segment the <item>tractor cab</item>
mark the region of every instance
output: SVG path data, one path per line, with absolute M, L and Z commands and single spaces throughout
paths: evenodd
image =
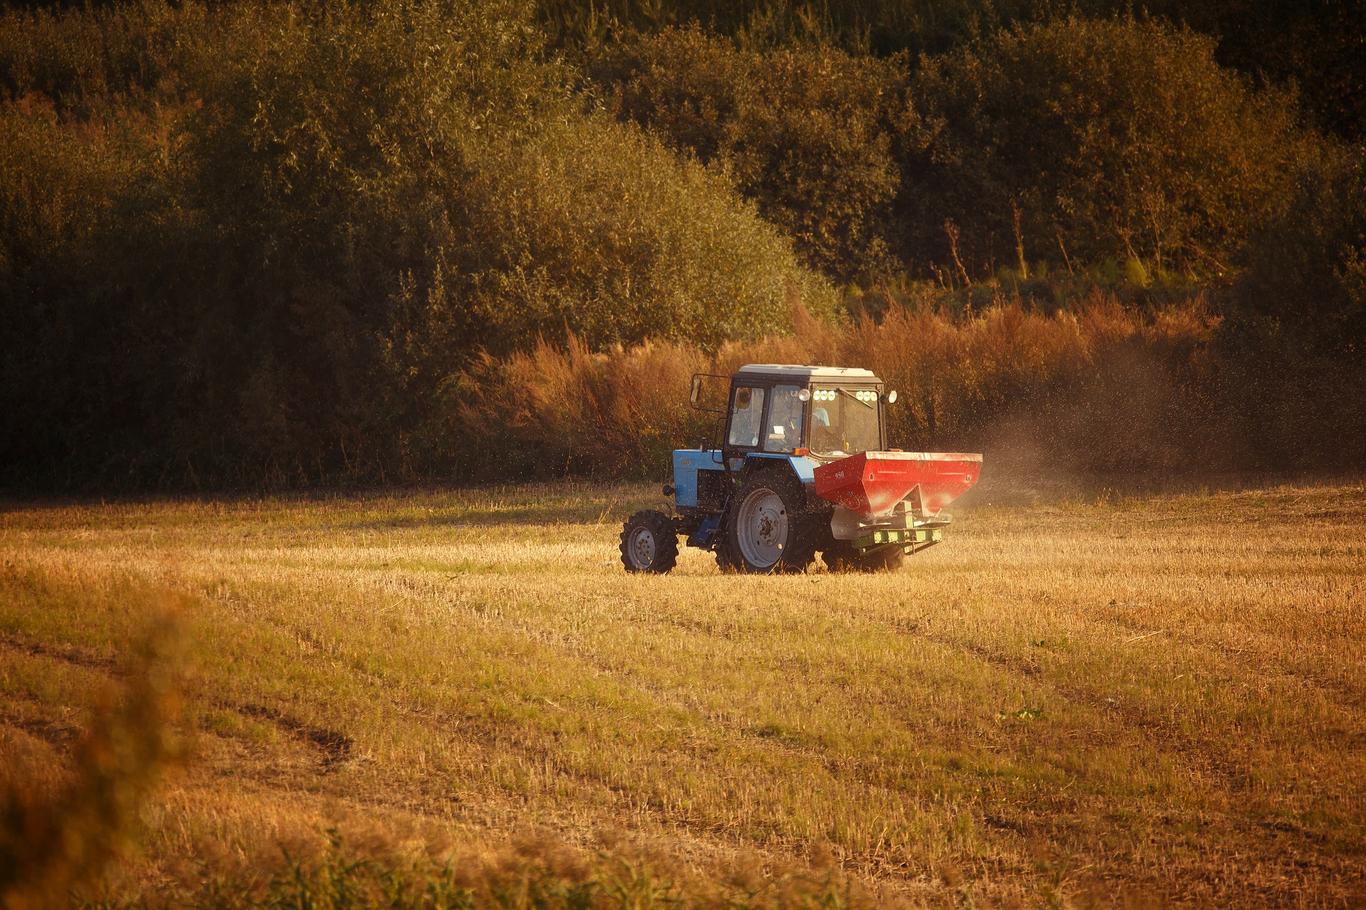
M 713 552 L 721 569 L 748 572 L 803 571 L 819 553 L 830 568 L 884 569 L 898 566 L 903 557 L 937 543 L 948 520 L 940 509 L 973 485 L 980 472 L 980 454 L 910 453 L 888 448 L 884 412 L 898 397 L 867 369 L 779 364 L 749 364 L 729 377 L 729 388 L 724 409 L 708 409 L 700 404 L 703 374 L 693 376 L 691 404 L 718 415 L 720 436 L 710 445 L 673 451 L 673 481 L 663 491 L 674 499 L 672 511 L 647 510 L 636 513 L 625 524 L 621 538 L 622 562 L 630 572 L 667 572 L 677 563 L 679 535 L 690 545 Z
M 882 382 L 869 370 L 827 367 L 766 364 L 745 365 L 732 377 L 722 449 L 728 464 L 735 466 L 751 454 L 791 455 L 826 460 L 884 448 L 883 412 L 884 396 Z

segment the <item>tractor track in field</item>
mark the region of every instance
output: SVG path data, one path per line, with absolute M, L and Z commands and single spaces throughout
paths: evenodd
M 82 729 L 72 726 L 38 719 L 18 718 L 6 712 L 0 714 L 0 722 L 46 743 L 51 747 L 59 751 L 68 750 L 85 733 Z
M 1117 717 L 1127 728 L 1134 730 L 1194 771 L 1216 778 L 1230 798 L 1229 808 L 1216 810 L 1206 816 L 1257 847 L 1259 856 L 1276 856 L 1283 866 L 1303 874 L 1315 869 L 1311 880 L 1332 881 L 1358 891 L 1362 882 L 1361 867 L 1329 850 L 1325 834 L 1291 821 L 1273 822 L 1247 814 L 1237 806 L 1237 795 L 1253 789 L 1250 766 L 1211 752 L 1210 743 L 1180 731 L 1145 710 L 1087 689 L 1052 680 L 1040 666 L 1021 658 L 993 651 L 985 646 L 926 633 L 914 633 L 934 644 L 962 651 L 996 669 L 1024 677 L 1057 693 L 1068 701 Z M 1076 836 L 1068 819 L 1046 812 L 1031 815 L 1032 825 L 1019 825 L 1014 819 L 986 818 L 990 826 L 1028 837 L 1042 837 L 1057 843 Z M 1266 886 L 1262 895 L 1269 904 L 1294 904 L 1303 897 L 1291 879 Z M 1230 864 L 1240 862 L 1239 848 L 1220 845 Z
M 337 730 L 308 724 L 282 711 L 261 704 L 217 701 L 215 705 L 253 719 L 268 721 L 285 732 L 317 748 L 322 754 L 320 772 L 327 775 L 350 758 L 354 743 L 351 737 Z
M 1249 767 L 1211 749 L 1206 741 L 1177 729 L 1172 722 L 1124 699 L 1108 697 L 1092 688 L 1068 684 L 1053 677 L 1042 665 L 1025 657 L 999 652 L 979 643 L 931 631 L 929 617 L 923 615 L 912 617 L 861 617 L 881 624 L 895 635 L 915 637 L 968 655 L 998 670 L 1027 679 L 1054 692 L 1066 700 L 1117 718 L 1127 727 L 1148 736 L 1154 744 L 1181 758 L 1193 770 L 1205 771 L 1225 781 L 1233 793 L 1250 785 Z M 1280 666 L 1268 666 L 1261 662 L 1257 665 L 1265 677 L 1279 677 L 1288 688 L 1308 687 L 1325 696 L 1338 711 L 1353 712 L 1360 703 L 1360 696 L 1340 681 L 1322 678 Z M 1202 654 L 1217 654 L 1226 661 L 1247 663 L 1243 653 L 1220 642 L 1205 641 L 1170 629 L 1154 629 L 1121 616 L 1099 616 L 1092 619 L 1128 633 L 1136 633 L 1135 641 L 1156 633 Z M 1343 749 L 1361 748 L 1365 734 L 1342 731 Z
M 322 772 L 329 772 L 348 759 L 354 744 L 350 736 L 332 729 L 308 724 L 274 708 L 254 703 L 240 703 L 216 698 L 208 702 L 216 707 L 234 711 L 245 716 L 269 722 L 316 747 L 322 754 Z M 0 636 L 0 646 L 30 657 L 52 660 L 104 674 L 115 679 L 127 677 L 127 669 L 115 658 L 93 655 L 73 647 L 55 647 L 9 635 Z M 80 730 L 39 720 L 26 720 L 0 714 L 0 720 L 31 733 L 55 745 L 66 746 L 80 734 Z
M 1065 683 L 1051 677 L 1038 665 L 1025 659 L 993 650 L 983 645 L 925 632 L 918 635 L 935 644 L 967 653 L 976 659 L 1003 672 L 1024 677 L 1060 695 L 1064 700 L 1116 718 L 1126 727 L 1137 732 L 1165 751 L 1178 757 L 1193 770 L 1208 772 L 1222 781 L 1231 794 L 1246 789 L 1250 784 L 1247 766 L 1211 752 L 1206 742 L 1177 730 L 1170 722 L 1154 716 L 1147 710 L 1115 698 L 1109 698 L 1092 689 Z
M 1068 684 L 1054 678 L 1039 664 L 1028 659 L 994 650 L 982 644 L 931 631 L 927 617 L 902 618 L 862 616 L 863 620 L 881 624 L 894 635 L 905 638 L 915 638 L 946 649 L 966 654 L 982 663 L 1008 675 L 1022 677 L 1057 694 L 1066 701 L 1118 719 L 1126 727 L 1148 737 L 1165 751 L 1177 756 L 1193 770 L 1207 771 L 1225 782 L 1233 792 L 1248 785 L 1248 774 L 1244 766 L 1210 752 L 1205 742 L 1174 729 L 1171 723 L 1141 708 L 1085 687 Z
M 983 644 L 931 631 L 928 617 L 879 617 L 859 616 L 861 620 L 880 624 L 894 635 L 906 638 L 915 638 L 946 649 L 963 653 L 1001 672 L 1026 679 L 1057 694 L 1064 700 L 1117 719 L 1124 726 L 1150 739 L 1152 743 L 1178 758 L 1193 770 L 1206 772 L 1223 781 L 1231 793 L 1249 786 L 1248 767 L 1211 751 L 1208 743 L 1175 729 L 1171 723 L 1142 708 L 1082 686 L 1072 685 L 1054 678 L 1039 664 L 1026 658 L 994 650 Z
M 36 658 L 46 658 L 118 678 L 126 676 L 128 671 L 116 658 L 92 654 L 78 648 L 69 646 L 53 646 L 7 634 L 0 634 L 0 646 Z
M 1143 709 L 1083 687 L 1072 686 L 1050 678 L 1043 668 L 1028 660 L 997 652 L 978 644 L 928 632 L 923 621 L 889 624 L 897 635 L 917 637 L 938 646 L 967 653 L 979 661 L 1006 673 L 1022 676 L 1057 693 L 1061 698 L 1113 717 L 1174 756 L 1193 771 L 1206 773 L 1222 781 L 1226 790 L 1233 793 L 1246 789 L 1250 784 L 1247 766 L 1211 752 L 1206 742 L 1174 729 L 1171 723 Z M 754 726 L 728 716 L 708 713 L 682 699 L 669 687 L 647 681 L 630 669 L 594 659 L 591 650 L 533 635 L 540 643 L 601 674 L 611 676 L 655 702 L 698 716 L 709 727 L 719 727 L 732 735 L 760 743 L 766 748 L 809 757 L 833 776 L 850 778 L 864 785 L 898 791 L 897 787 L 878 775 L 819 745 L 789 737 L 769 735 Z M 608 787 L 615 792 L 640 798 L 628 788 L 553 762 L 559 771 Z M 508 630 L 525 634 L 515 623 L 503 623 Z M 538 753 L 531 756 L 541 761 L 545 756 Z
M 549 777 L 559 777 L 602 792 L 616 804 L 640 816 L 630 826 L 649 836 L 686 836 L 696 849 L 711 856 L 727 856 L 739 851 L 755 851 L 783 861 L 778 865 L 800 865 L 805 855 L 780 843 L 757 843 L 735 828 L 676 812 L 647 791 L 589 768 L 575 766 L 556 749 L 555 741 L 527 732 L 522 725 L 510 725 L 479 715 L 453 711 L 448 717 L 422 716 L 424 720 L 451 728 L 451 735 L 476 745 L 479 750 L 491 753 L 514 753 Z M 403 803 L 370 798 L 353 790 L 311 789 L 323 786 L 324 774 L 314 775 L 301 792 L 364 810 L 399 811 L 422 817 L 452 818 L 484 830 L 506 833 L 524 823 L 527 802 L 515 791 L 504 791 L 504 798 L 491 807 L 488 792 L 481 793 L 477 805 L 452 795 L 452 790 L 443 784 L 456 772 L 448 769 L 444 774 L 428 779 Z M 263 706 L 219 702 L 220 707 L 272 722 L 314 744 L 318 728 L 298 729 L 294 720 Z M 550 824 L 568 842 L 588 849 L 595 843 L 593 830 L 585 830 L 579 817 L 565 816 Z M 875 860 L 856 860 L 863 874 L 904 887 L 914 880 L 897 875 Z M 256 785 L 272 792 L 298 794 L 299 784 L 286 783 L 258 769 L 244 775 Z M 206 771 L 216 779 L 242 779 L 242 769 L 207 766 Z M 401 712 L 420 717 L 409 706 L 391 699 L 392 706 Z M 789 748 L 770 740 L 769 745 Z M 608 828 L 615 829 L 620 816 Z
M 1158 634 L 1197 652 L 1213 652 L 1226 661 L 1245 667 L 1254 662 L 1259 673 L 1264 677 L 1279 677 L 1297 686 L 1306 685 L 1320 692 L 1333 701 L 1337 707 L 1354 712 L 1366 699 L 1366 688 L 1354 686 L 1347 680 L 1290 667 L 1253 647 L 1240 647 L 1215 639 L 1201 638 L 1177 628 L 1154 629 L 1108 607 L 1101 614 L 1090 617 L 1095 621 L 1135 634 L 1136 639 Z
M 23 716 L 16 708 L 20 702 L 36 706 L 40 709 L 49 708 L 37 700 L 22 694 L 8 693 L 5 702 L 0 707 L 0 723 L 21 731 L 30 736 L 46 743 L 53 748 L 60 751 L 68 749 L 84 734 L 85 730 L 79 726 L 39 717 Z

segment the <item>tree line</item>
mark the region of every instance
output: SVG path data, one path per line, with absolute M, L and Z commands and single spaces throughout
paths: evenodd
M 1046 313 L 1075 307 L 1098 287 L 1138 314 L 1196 307 L 1220 327 L 1201 342 L 1227 389 L 1258 389 L 1225 405 L 1309 431 L 1360 433 L 1361 349 L 1366 321 L 1366 203 L 1359 120 L 1337 87 L 1355 85 L 1355 60 L 1297 87 L 1277 68 L 1332 31 L 1335 12 L 1301 21 L 1297 48 L 1257 69 L 1219 16 L 1040 5 L 946 6 L 932 23 L 905 4 L 530 3 L 519 0 L 174 3 L 146 0 L 95 7 L 9 8 L 0 21 L 0 485 L 13 489 L 288 485 L 484 476 L 500 459 L 458 430 L 462 415 L 497 421 L 485 375 L 542 344 L 621 353 L 652 342 L 682 345 L 709 359 L 730 343 L 782 338 L 809 316 L 836 337 L 921 309 L 964 319 L 1005 296 Z

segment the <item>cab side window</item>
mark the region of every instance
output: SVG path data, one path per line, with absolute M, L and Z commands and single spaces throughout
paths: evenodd
M 804 403 L 798 398 L 799 387 L 795 385 L 778 385 L 773 388 L 768 422 L 764 428 L 765 434 L 764 450 L 770 452 L 791 453 L 801 444 Z
M 760 424 L 764 401 L 764 389 L 755 387 L 738 387 L 735 392 L 732 400 L 728 438 L 729 445 L 739 447 L 758 447 L 761 428 Z

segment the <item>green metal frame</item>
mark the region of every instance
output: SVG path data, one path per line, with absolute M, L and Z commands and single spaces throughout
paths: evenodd
M 851 542 L 858 551 L 867 551 L 892 546 L 900 546 L 909 554 L 925 549 L 943 540 L 943 528 L 887 528 L 877 529 Z

